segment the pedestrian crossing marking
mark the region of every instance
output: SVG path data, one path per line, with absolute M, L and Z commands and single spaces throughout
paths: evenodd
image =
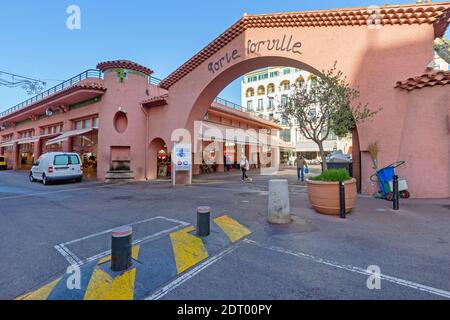
M 85 294 L 84 300 L 134 300 L 134 290 L 136 275 L 136 268 L 127 271 L 114 279 L 104 271 L 97 268 L 92 276 Z
M 33 292 L 25 295 L 16 299 L 17 300 L 47 300 L 48 297 L 57 284 L 60 282 L 62 278 L 60 278 L 56 280 Z
M 133 247 L 132 248 L 132 259 L 137 260 L 139 255 L 140 247 L 140 245 L 138 245 Z M 110 261 L 111 259 L 111 255 L 108 256 L 100 259 L 97 264 L 100 265 Z
M 167 282 L 176 275 L 186 275 L 186 271 L 205 261 L 219 249 L 245 238 L 251 231 L 226 214 L 213 220 L 212 231 L 209 237 L 201 238 L 193 233 L 196 229 L 193 225 L 178 231 L 170 233 L 164 241 L 156 242 L 145 242 L 132 247 L 132 260 L 142 259 L 131 268 L 121 273 L 112 272 L 107 264 L 111 260 L 111 256 L 104 257 L 81 267 L 83 276 L 82 288 L 76 292 L 71 291 L 64 283 L 68 278 L 68 274 L 35 291 L 17 298 L 21 300 L 73 299 L 96 300 L 126 300 L 141 299 L 142 295 L 150 293 L 162 284 Z M 164 256 L 168 260 L 163 263 L 158 260 L 162 270 L 155 270 L 155 259 L 162 259 Z M 162 278 L 157 281 L 148 281 L 148 277 L 158 275 Z M 145 255 L 148 251 L 156 254 Z
M 200 262 L 208 258 L 208 253 L 202 240 L 199 238 L 189 233 L 196 229 L 192 226 L 176 232 L 171 233 L 170 238 L 171 240 L 178 274 L 182 273 Z
M 214 219 L 214 221 L 226 234 L 232 243 L 234 243 L 251 234 L 251 231 L 242 225 L 238 222 L 227 215 L 225 215 Z

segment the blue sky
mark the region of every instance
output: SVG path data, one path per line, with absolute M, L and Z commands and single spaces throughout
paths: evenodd
M 290 11 L 376 5 L 383 5 L 387 0 L 358 1 L 354 0 L 314 1 L 286 0 L 193 0 L 189 1 L 177 0 L 156 1 L 152 0 L 130 0 L 126 1 L 88 0 L 38 0 L 0 1 L 0 31 L 1 37 L 0 70 L 40 79 L 65 80 L 89 68 L 94 68 L 98 62 L 113 59 L 131 59 L 155 70 L 155 77 L 164 78 L 237 20 L 246 12 L 251 14 Z M 30 97 L 22 90 L 0 87 L 0 112 Z M 67 7 L 74 4 L 81 8 L 82 20 L 81 30 L 70 30 L 66 28 Z M 236 81 L 224 90 L 221 96 L 239 103 L 240 97 L 240 82 Z M 403 1 L 389 0 L 391 4 L 416 2 L 415 0 Z M 47 88 L 57 85 L 57 81 L 48 81 Z

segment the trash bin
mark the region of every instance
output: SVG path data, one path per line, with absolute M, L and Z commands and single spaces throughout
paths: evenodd
M 352 178 L 353 176 L 353 163 L 351 162 L 327 162 L 328 169 L 346 169 L 349 173 Z

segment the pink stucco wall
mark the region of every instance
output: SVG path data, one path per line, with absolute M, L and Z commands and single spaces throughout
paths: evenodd
M 95 114 L 99 114 L 100 124 L 98 136 L 98 177 L 103 180 L 110 166 L 112 147 L 129 147 L 131 166 L 137 180 L 150 179 L 156 177 L 154 153 L 165 143 L 170 151 L 172 147 L 171 135 L 175 129 L 186 128 L 193 134 L 194 120 L 202 120 L 214 99 L 229 83 L 248 72 L 267 66 L 291 66 L 318 73 L 322 70 L 331 68 L 335 61 L 339 70 L 343 71 L 349 83 L 361 91 L 360 102 L 369 106 L 373 110 L 382 109 L 371 121 L 358 125 L 359 145 L 361 152 L 361 181 L 363 194 L 372 194 L 376 186 L 369 181 L 373 171 L 367 150 L 369 143 L 378 142 L 380 150 L 378 161 L 380 165 L 387 165 L 398 160 L 406 160 L 407 164 L 399 170 L 400 175 L 407 177 L 413 197 L 450 197 L 449 114 L 449 86 L 425 88 L 408 92 L 394 87 L 397 81 L 423 74 L 434 55 L 433 44 L 435 30 L 432 24 L 383 25 L 380 29 L 369 30 L 366 26 L 306 27 L 253 27 L 244 31 L 199 65 L 191 70 L 166 90 L 148 84 L 148 78 L 131 72 L 123 83 L 115 72 L 107 72 L 102 82 L 107 89 L 100 102 L 71 112 L 3 131 L 0 135 L 63 121 L 66 130 L 70 130 L 73 119 Z M 300 51 L 274 50 L 262 45 L 256 53 L 248 50 L 248 44 L 286 38 L 302 43 Z M 143 109 L 140 102 L 169 92 L 168 105 Z M 126 113 L 128 126 L 124 132 L 117 132 L 114 126 L 114 117 L 119 110 Z M 212 72 L 209 65 L 221 62 L 221 67 Z
M 411 116 L 409 104 L 414 103 L 395 87 L 396 81 L 423 74 L 427 65 L 433 58 L 434 27 L 425 23 L 423 25 L 387 25 L 378 30 L 370 30 L 365 26 L 354 27 L 276 28 L 253 28 L 247 30 L 169 88 L 169 106 L 163 110 L 154 110 L 155 119 L 169 118 L 171 114 L 177 114 L 177 118 L 172 118 L 170 126 L 163 127 L 161 123 L 151 120 L 151 127 L 166 139 L 170 137 L 171 127 L 190 127 L 193 120 L 204 114 L 215 96 L 233 80 L 249 71 L 268 66 L 288 66 L 301 68 L 314 72 L 330 68 L 336 60 L 337 66 L 347 77 L 349 83 L 361 91 L 360 103 L 367 104 L 373 110 L 382 109 L 371 121 L 358 125 L 359 138 L 361 151 L 362 192 L 369 195 L 373 193 L 375 186 L 368 179 L 373 173 L 370 157 L 366 151 L 369 143 L 378 142 L 380 148 L 379 163 L 387 164 L 400 160 L 407 155 L 409 161 L 406 168 L 413 193 L 416 197 L 448 197 L 448 177 L 436 174 L 444 169 L 438 163 L 429 179 L 435 179 L 435 185 L 440 185 L 443 191 L 425 191 L 419 186 L 423 176 L 416 169 L 412 169 L 414 162 L 411 158 L 413 153 L 402 140 L 403 133 L 409 129 L 411 120 L 405 123 L 406 116 Z M 270 51 L 263 46 L 258 53 L 249 53 L 246 46 L 249 41 L 255 43 L 269 39 L 281 39 L 284 35 L 293 36 L 294 41 L 302 42 L 302 54 L 284 51 Z M 223 68 L 213 74 L 208 68 L 209 63 L 213 63 L 236 50 L 239 54 L 240 58 L 225 63 Z M 443 135 L 443 128 L 431 127 L 425 123 L 417 122 L 421 129 L 433 131 L 427 135 L 448 143 L 448 135 Z M 419 139 L 420 145 L 414 145 L 414 150 L 422 148 L 427 149 L 425 139 Z M 444 162 L 446 166 L 449 162 L 448 154 Z M 422 94 L 415 93 L 420 102 Z
M 450 125 L 449 121 L 450 99 L 450 91 L 448 86 L 437 86 L 430 88 L 426 88 L 402 93 L 405 102 L 404 106 L 405 110 L 401 124 L 400 142 L 398 150 L 399 160 L 406 160 L 406 166 L 399 168 L 399 174 L 407 179 L 411 194 L 416 198 L 450 197 Z

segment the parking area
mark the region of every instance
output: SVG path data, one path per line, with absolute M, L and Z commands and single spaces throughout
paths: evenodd
M 309 206 L 305 185 L 296 181 L 294 170 L 284 170 L 277 176 L 288 179 L 294 223 L 284 226 L 269 225 L 266 220 L 268 180 L 274 177 L 259 176 L 253 171 L 253 183 L 242 183 L 236 174 L 213 174 L 195 179 L 193 186 L 173 188 L 168 181 L 145 182 L 109 185 L 94 181 L 46 186 L 28 181 L 27 172 L 0 172 L 0 239 L 2 255 L 0 262 L 0 299 L 13 299 L 52 283 L 54 287 L 40 298 L 102 298 L 115 297 L 142 299 L 413 299 L 435 299 L 450 298 L 450 245 L 450 200 L 409 200 L 402 203 L 400 212 L 392 212 L 390 202 L 360 196 L 355 212 L 345 220 L 316 214 Z M 107 274 L 113 283 L 124 280 L 123 275 L 108 274 L 104 265 L 108 258 L 110 229 L 124 225 L 132 225 L 134 230 L 135 273 L 127 292 L 115 292 L 114 285 L 106 289 L 95 285 Z M 58 295 L 56 281 L 64 275 L 68 266 L 75 263 L 82 266 L 83 280 L 82 294 L 72 292 L 70 297 Z M 196 208 L 203 205 L 211 206 L 214 232 L 208 239 L 200 239 L 192 232 L 196 222 Z M 367 269 L 376 265 L 381 272 L 381 289 L 369 290 L 367 282 L 371 274 Z

